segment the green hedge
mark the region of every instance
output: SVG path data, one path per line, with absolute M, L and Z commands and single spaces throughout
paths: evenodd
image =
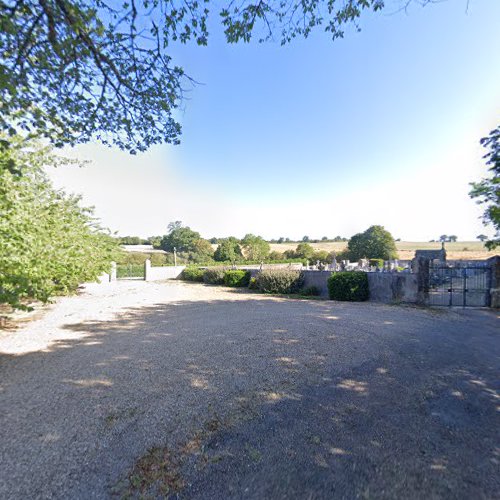
M 188 281 L 199 282 L 203 282 L 204 280 L 204 273 L 205 271 L 199 268 L 195 267 L 188 267 L 182 272 L 181 277 L 181 279 Z
M 205 269 L 203 281 L 208 284 L 215 284 L 217 285 L 224 284 L 224 277 L 226 270 L 224 267 L 213 267 Z
M 245 287 L 249 285 L 251 274 L 249 271 L 239 270 L 227 270 L 224 275 L 224 284 L 228 286 L 241 287 Z
M 370 266 L 378 267 L 379 268 L 383 268 L 384 266 L 384 260 L 382 259 L 370 259 L 369 262 Z
M 340 272 L 332 273 L 328 280 L 329 299 L 343 301 L 365 301 L 369 299 L 369 292 L 368 275 L 364 272 Z
M 258 289 L 266 293 L 273 293 L 284 294 L 297 293 L 302 288 L 304 281 L 304 274 L 300 271 L 285 269 L 265 269 L 260 272 L 257 277 L 256 282 Z

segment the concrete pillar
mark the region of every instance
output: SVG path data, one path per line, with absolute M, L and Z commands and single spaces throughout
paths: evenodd
M 151 261 L 150 259 L 146 259 L 144 263 L 144 268 L 145 266 L 144 272 L 144 277 L 145 281 L 148 281 L 150 277 L 151 272 Z
M 117 277 L 117 265 L 115 261 L 111 262 L 111 269 L 109 277 L 109 281 L 111 282 L 116 281 Z

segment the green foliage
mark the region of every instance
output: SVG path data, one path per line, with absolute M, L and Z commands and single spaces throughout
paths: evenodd
M 248 271 L 240 270 L 227 270 L 224 275 L 224 284 L 227 286 L 240 287 L 244 287 L 248 286 L 252 274 Z
M 310 260 L 312 259 L 315 252 L 313 247 L 308 243 L 304 242 L 300 243 L 299 243 L 295 250 L 294 255 L 296 258 L 301 258 L 305 259 Z
M 144 265 L 144 262 L 148 259 L 150 260 L 152 266 L 165 266 L 174 264 L 174 259 L 172 255 L 168 254 L 158 253 L 134 252 L 120 251 L 116 256 L 115 260 L 117 264 L 129 265 Z
M 205 269 L 203 279 L 205 283 L 210 284 L 224 284 L 224 276 L 226 271 L 225 267 L 219 266 L 221 267 L 212 267 Z
M 276 251 L 273 251 L 269 253 L 268 258 L 269 261 L 279 261 L 284 260 L 284 253 Z
M 153 246 L 154 249 L 159 249 L 161 248 L 161 244 L 162 236 L 152 236 L 148 238 L 147 243 Z
M 311 258 L 312 262 L 320 261 L 320 263 L 326 264 L 331 262 L 332 260 L 330 256 L 330 253 L 324 250 L 319 250 L 314 252 Z
M 174 247 L 177 252 L 196 252 L 196 243 L 198 243 L 201 238 L 199 233 L 190 229 L 189 227 L 183 227 L 179 221 L 169 224 L 169 233 L 163 237 L 161 243 L 161 248 L 167 252 L 174 252 Z
M 199 282 L 203 282 L 204 280 L 204 270 L 197 267 L 186 267 L 183 271 L 180 278 L 186 281 Z
M 375 225 L 367 229 L 365 232 L 356 234 L 348 241 L 348 254 L 351 261 L 356 261 L 362 258 L 390 260 L 397 258 L 397 252 L 395 243 L 392 235 L 381 226 Z
M 304 281 L 304 275 L 302 272 L 288 269 L 264 269 L 256 277 L 258 289 L 266 293 L 271 293 L 286 294 L 297 293 L 302 288 Z
M 138 264 L 117 264 L 117 278 L 134 277 L 140 277 L 144 278 L 145 268 L 144 270 L 144 265 Z
M 243 256 L 239 242 L 235 237 L 231 237 L 221 240 L 217 248 L 214 253 L 214 260 L 222 262 L 229 262 L 233 263 L 243 258 Z
M 270 252 L 270 244 L 261 237 L 252 234 L 248 234 L 242 239 L 241 243 L 246 258 L 253 261 L 258 260 L 263 260 L 267 258 Z
M 119 244 L 124 245 L 136 245 L 149 244 L 148 240 L 141 239 L 140 237 L 134 236 L 123 236 L 125 237 L 121 237 L 117 238 Z
M 489 241 L 484 245 L 490 250 L 500 246 L 500 126 L 490 132 L 488 137 L 481 139 L 481 144 L 489 150 L 484 156 L 486 163 L 489 167 L 490 177 L 481 180 L 480 182 L 471 184 L 472 188 L 469 194 L 471 198 L 477 199 L 477 203 L 486 205 L 483 214 L 483 221 L 484 225 L 492 225 L 495 230 L 495 237 Z
M 256 277 L 251 277 L 248 286 L 248 288 L 252 290 L 257 290 L 258 288 L 257 280 Z
M 379 268 L 383 268 L 384 266 L 384 260 L 382 259 L 369 259 L 369 262 L 370 266 L 378 267 Z
M 0 302 L 22 309 L 26 299 L 36 299 L 46 302 L 54 295 L 74 291 L 81 282 L 94 281 L 99 275 L 110 270 L 110 264 L 118 250 L 117 242 L 101 229 L 91 210 L 80 206 L 80 198 L 54 189 L 42 169 L 42 165 L 60 164 L 65 161 L 52 155 L 50 149 L 40 146 L 34 142 L 0 136 Z
M 99 0 L 2 0 L 0 4 L 0 25 L 2 109 L 0 129 L 25 130 L 42 135 L 57 145 L 87 142 L 95 138 L 106 144 L 114 144 L 131 152 L 142 151 L 157 143 L 178 143 L 181 127 L 174 117 L 175 111 L 193 80 L 185 75 L 183 69 L 175 65 L 170 55 L 172 43 L 194 43 L 206 46 L 208 38 L 209 1 L 166 2 L 157 0 L 126 0 L 110 2 Z M 278 38 L 283 45 L 298 36 L 308 37 L 312 30 L 322 25 L 334 40 L 343 36 L 345 27 L 351 25 L 358 29 L 358 21 L 364 11 L 379 11 L 383 6 L 383 0 L 351 0 L 340 3 L 329 0 L 321 3 L 316 0 L 276 0 L 269 3 L 214 4 L 212 12 L 220 17 L 227 43 L 248 42 L 254 35 L 261 41 Z
M 365 301 L 369 299 L 369 290 L 368 277 L 367 273 L 361 272 L 336 272 L 331 275 L 327 282 L 330 299 L 341 301 Z

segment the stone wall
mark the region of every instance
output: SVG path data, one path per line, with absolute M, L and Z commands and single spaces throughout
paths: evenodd
M 320 296 L 328 298 L 327 280 L 331 276 L 332 272 L 330 271 L 303 271 L 304 275 L 304 288 L 315 286 L 320 292 Z
M 401 302 L 412 303 L 416 303 L 418 296 L 418 275 L 409 273 L 386 273 L 372 272 L 368 273 L 368 277 L 370 293 L 370 301 L 386 303 L 397 303 Z
M 172 279 L 176 279 L 180 276 L 182 272 L 187 266 L 166 266 L 152 267 L 150 261 L 146 259 L 145 264 L 145 281 L 160 281 Z

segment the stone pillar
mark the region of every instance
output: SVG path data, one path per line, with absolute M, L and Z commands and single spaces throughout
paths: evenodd
M 111 262 L 111 269 L 109 277 L 109 281 L 111 282 L 116 281 L 117 277 L 117 265 L 115 261 Z
M 430 261 L 424 258 L 415 258 L 412 262 L 412 270 L 417 276 L 417 283 L 418 287 L 417 298 L 417 303 L 423 305 L 427 304 L 429 299 Z
M 151 272 L 150 273 L 151 267 L 151 261 L 150 259 L 146 259 L 144 263 L 144 280 L 147 281 L 149 280 Z
M 491 271 L 490 294 L 490 307 L 495 308 L 500 308 L 500 256 L 494 256 L 487 260 Z

